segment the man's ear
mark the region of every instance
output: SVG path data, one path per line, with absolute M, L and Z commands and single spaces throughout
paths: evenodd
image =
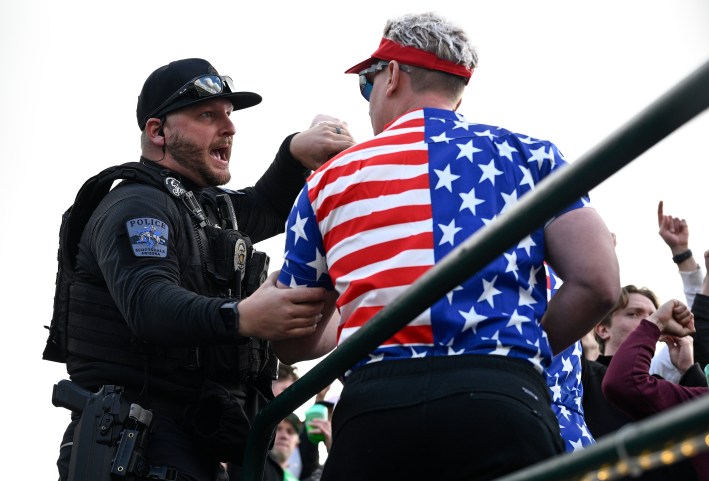
M 163 123 L 160 119 L 156 118 L 151 118 L 146 122 L 145 131 L 147 136 L 151 143 L 156 146 L 160 147 L 164 146 L 165 142 L 163 127 Z
M 386 87 L 385 92 L 387 96 L 391 96 L 399 87 L 400 75 L 400 70 L 399 65 L 397 61 L 390 61 L 387 67 L 387 74 L 388 74 Z
M 605 324 L 598 324 L 594 327 L 594 331 L 597 336 L 605 341 L 606 341 L 610 338 L 609 326 Z

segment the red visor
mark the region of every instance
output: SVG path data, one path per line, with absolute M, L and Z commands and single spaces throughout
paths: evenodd
M 386 38 L 382 38 L 379 48 L 374 52 L 370 58 L 348 69 L 345 73 L 352 73 L 357 74 L 371 65 L 378 60 L 395 60 L 403 64 L 441 71 L 465 78 L 467 84 L 472 74 L 473 70 L 462 65 L 438 58 L 435 54 L 412 47 L 403 45 Z

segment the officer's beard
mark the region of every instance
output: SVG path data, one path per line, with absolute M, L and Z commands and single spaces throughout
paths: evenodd
M 217 170 L 212 167 L 212 158 L 208 150 L 192 142 L 175 131 L 165 143 L 166 150 L 175 161 L 177 163 L 186 169 L 190 171 L 190 178 L 202 186 L 217 186 L 224 185 L 229 182 L 231 176 L 229 170 Z

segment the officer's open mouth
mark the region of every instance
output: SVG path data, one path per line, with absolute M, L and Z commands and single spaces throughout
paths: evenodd
M 227 156 L 228 152 L 228 148 L 225 147 L 223 148 L 212 149 L 211 154 L 213 157 L 225 162 L 229 161 L 228 160 Z

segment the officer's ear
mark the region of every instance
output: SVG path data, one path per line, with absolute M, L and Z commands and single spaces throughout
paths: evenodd
M 162 148 L 165 144 L 164 130 L 163 128 L 165 119 L 154 118 L 150 118 L 146 123 L 145 130 L 147 136 L 151 144 Z

